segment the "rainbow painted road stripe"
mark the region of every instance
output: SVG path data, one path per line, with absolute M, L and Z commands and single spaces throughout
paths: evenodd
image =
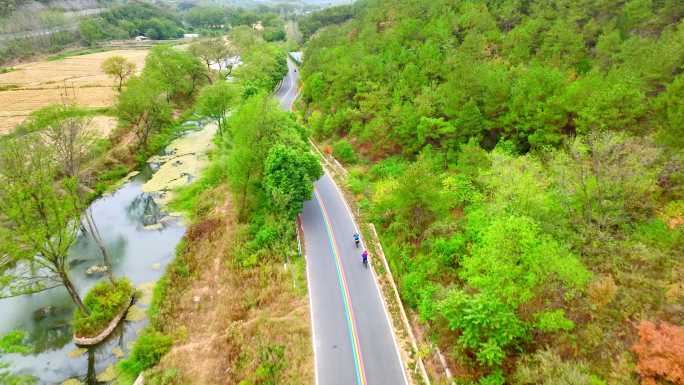
M 341 262 L 338 244 L 333 232 L 332 227 L 326 207 L 317 189 L 314 187 L 314 193 L 320 206 L 322 211 L 330 246 L 334 257 L 338 279 L 338 284 L 342 293 L 346 316 L 349 335 L 354 356 L 354 362 L 356 371 L 357 385 L 366 385 L 367 383 L 364 364 L 360 347 L 360 343 L 356 325 L 356 321 L 351 304 L 351 296 L 347 282 L 346 275 Z

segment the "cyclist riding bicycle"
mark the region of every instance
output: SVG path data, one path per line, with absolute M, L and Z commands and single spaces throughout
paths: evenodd
M 355 232 L 353 236 L 355 243 L 356 247 L 358 248 L 360 241 L 360 236 L 358 232 L 356 232 L 356 234 Z
M 368 260 L 368 251 L 366 250 L 363 251 L 362 256 L 363 263 L 367 268 Z

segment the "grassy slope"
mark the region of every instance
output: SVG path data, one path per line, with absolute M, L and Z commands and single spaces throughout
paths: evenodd
M 279 263 L 267 263 L 248 269 L 235 266 L 232 259 L 234 249 L 246 240 L 242 235 L 246 229 L 236 222 L 227 187 L 222 185 L 202 193 L 198 200 L 206 207 L 217 207 L 198 216 L 188 231 L 184 245 L 179 248 L 176 260 L 168 269 L 165 277 L 157 290 L 152 323 L 161 331 L 175 337 L 175 344 L 153 372 L 160 373 L 174 373 L 174 384 L 249 384 L 271 379 L 277 383 L 298 384 L 312 383 L 313 371 L 311 356 L 309 319 L 303 264 L 286 271 Z

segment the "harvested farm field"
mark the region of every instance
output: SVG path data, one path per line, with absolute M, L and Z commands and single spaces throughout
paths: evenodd
M 115 50 L 65 58 L 60 60 L 51 61 L 47 60 L 15 65 L 13 71 L 0 75 L 0 135 L 8 132 L 26 119 L 33 111 L 51 104 L 67 101 L 72 102 L 80 106 L 98 108 L 110 106 L 115 101 L 116 91 L 113 87 L 115 83 L 113 79 L 102 72 L 101 67 L 102 62 L 112 56 L 122 56 L 135 63 L 138 70 L 142 70 L 148 50 L 144 49 L 128 49 L 126 50 Z

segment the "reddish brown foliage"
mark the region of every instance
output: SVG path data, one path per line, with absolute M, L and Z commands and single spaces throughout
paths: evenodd
M 684 385 L 684 327 L 677 326 L 663 321 L 658 325 L 649 321 L 642 321 L 639 326 L 640 341 L 632 349 L 637 355 L 639 360 L 636 367 L 642 378 L 642 385 L 657 385 L 656 379 L 660 378 L 665 379 L 677 385 Z

